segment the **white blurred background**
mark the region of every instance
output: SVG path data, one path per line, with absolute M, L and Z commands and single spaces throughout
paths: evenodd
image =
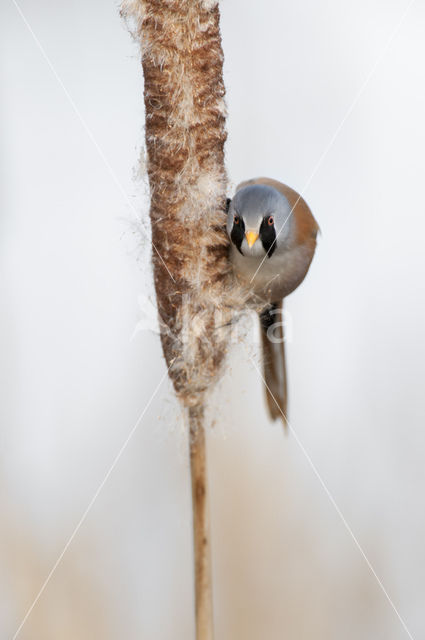
M 215 422 L 208 439 L 216 634 L 220 640 L 358 640 L 424 638 L 425 341 L 424 271 L 425 7 L 420 3 L 406 0 L 300 0 L 296 2 L 225 0 L 221 5 L 228 109 L 227 163 L 231 184 L 262 174 L 282 180 L 304 194 L 323 230 L 308 280 L 286 303 L 294 326 L 289 356 L 291 435 L 266 418 L 260 382 L 242 344 L 234 347 L 226 373 L 212 399 Z M 143 142 L 142 76 L 138 51 L 120 20 L 116 2 L 19 0 L 27 25 L 12 0 L 2 2 L 1 124 L 1 258 L 0 638 L 12 639 L 66 544 L 71 542 L 16 638 L 26 640 L 193 638 L 191 532 L 187 437 L 165 373 L 158 336 L 143 328 L 151 282 L 148 249 L 135 224 L 138 215 L 147 216 L 145 186 L 133 180 Z M 154 392 L 154 397 L 97 496 L 91 501 Z M 347 528 L 357 540 L 399 614 L 400 620 Z

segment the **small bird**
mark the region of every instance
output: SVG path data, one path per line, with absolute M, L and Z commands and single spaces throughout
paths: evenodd
M 283 324 L 281 316 L 284 298 L 297 288 L 306 276 L 314 254 L 319 227 L 304 199 L 294 190 L 280 182 L 269 178 L 257 178 L 241 183 L 237 188 L 234 197 L 227 200 L 227 231 L 231 241 L 230 257 L 235 275 L 242 285 L 252 292 L 251 300 L 259 311 L 262 342 L 262 353 L 266 400 L 270 418 L 274 420 L 281 417 L 285 426 L 287 421 L 287 381 L 285 357 Z

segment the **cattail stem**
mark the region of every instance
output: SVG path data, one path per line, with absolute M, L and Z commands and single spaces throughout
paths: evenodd
M 188 408 L 190 440 L 190 459 L 192 494 L 193 520 L 195 607 L 196 640 L 213 640 L 212 580 L 211 571 L 211 558 L 209 528 L 209 513 L 205 430 L 203 424 L 202 408 L 196 407 Z
M 152 257 L 163 350 L 173 385 L 187 416 L 190 435 L 190 454 L 192 483 L 195 579 L 196 640 L 213 640 L 210 549 L 209 544 L 205 439 L 203 409 L 208 392 L 219 376 L 226 351 L 227 335 L 217 329 L 215 321 L 217 310 L 221 313 L 221 325 L 230 320 L 232 306 L 227 299 L 232 272 L 228 256 L 229 240 L 225 229 L 226 174 L 224 166 L 225 118 L 224 87 L 222 74 L 223 56 L 219 26 L 218 0 L 123 0 L 122 13 L 130 22 L 135 37 L 140 43 L 144 80 L 145 126 L 148 176 L 150 188 L 150 214 L 153 246 Z

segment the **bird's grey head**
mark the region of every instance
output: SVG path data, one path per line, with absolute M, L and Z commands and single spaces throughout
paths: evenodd
M 270 258 L 276 249 L 284 244 L 289 236 L 291 229 L 291 206 L 285 196 L 272 186 L 256 184 L 244 187 L 236 192 L 228 207 L 227 232 L 232 242 L 243 256 L 262 257 L 266 255 Z

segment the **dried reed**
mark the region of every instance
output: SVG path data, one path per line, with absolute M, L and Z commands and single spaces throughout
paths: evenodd
M 184 408 L 189 425 L 194 529 L 196 627 L 198 640 L 211 640 L 213 636 L 209 547 L 205 438 L 203 419 L 206 393 L 218 377 L 225 352 L 226 337 L 224 332 L 216 330 L 216 311 L 220 310 L 222 324 L 229 321 L 232 306 L 228 300 L 233 284 L 227 255 L 228 240 L 225 230 L 225 207 L 226 175 L 224 166 L 225 118 L 224 88 L 222 76 L 223 58 L 219 28 L 219 13 L 217 2 L 209 0 L 125 0 L 121 9 L 141 47 L 144 79 L 145 129 L 151 203 L 150 212 L 152 232 L 154 277 L 164 354 L 176 393 Z

